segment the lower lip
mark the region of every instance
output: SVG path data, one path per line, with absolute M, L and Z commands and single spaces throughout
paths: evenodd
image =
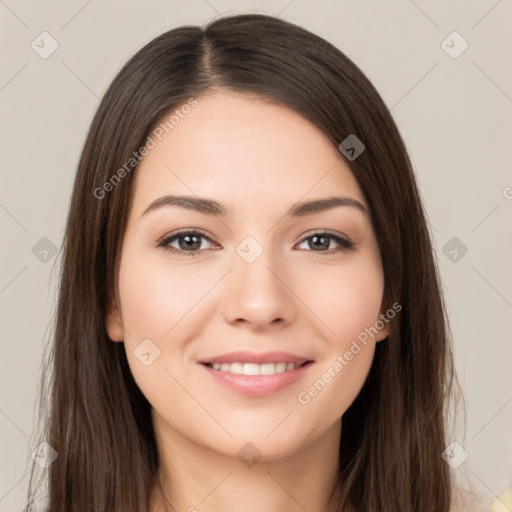
M 266 396 L 277 392 L 291 385 L 300 380 L 315 362 L 311 361 L 302 366 L 292 370 L 272 375 L 262 375 L 250 376 L 215 370 L 201 363 L 199 365 L 209 372 L 216 381 L 240 394 L 247 396 Z

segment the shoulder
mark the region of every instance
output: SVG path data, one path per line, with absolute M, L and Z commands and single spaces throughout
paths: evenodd
M 464 489 L 460 489 L 455 492 L 454 501 L 450 512 L 494 512 L 492 507 L 493 503 L 493 496 L 487 496 L 475 493 L 475 492 Z

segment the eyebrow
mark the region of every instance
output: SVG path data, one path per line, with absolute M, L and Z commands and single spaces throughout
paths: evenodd
M 232 213 L 232 208 L 227 209 L 221 204 L 214 200 L 195 196 L 175 195 L 165 195 L 152 202 L 145 210 L 141 216 L 145 215 L 152 211 L 165 206 L 176 206 L 208 215 L 215 216 L 230 216 Z M 295 203 L 287 211 L 284 216 L 293 217 L 302 217 L 329 210 L 334 208 L 343 206 L 356 208 L 367 216 L 369 211 L 361 202 L 353 198 L 345 197 L 331 196 L 331 197 Z

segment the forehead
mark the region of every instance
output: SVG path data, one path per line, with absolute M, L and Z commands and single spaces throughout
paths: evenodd
M 234 209 L 246 207 L 265 208 L 272 204 L 292 204 L 303 198 L 341 194 L 365 202 L 355 178 L 338 150 L 320 130 L 296 112 L 284 106 L 267 103 L 261 99 L 238 93 L 216 93 L 196 98 L 197 105 L 173 119 L 174 123 L 161 130 L 159 137 L 151 136 L 156 144 L 143 159 L 136 170 L 132 213 L 139 217 L 149 203 L 164 194 L 175 193 L 212 197 Z M 169 114 L 162 121 L 169 120 Z

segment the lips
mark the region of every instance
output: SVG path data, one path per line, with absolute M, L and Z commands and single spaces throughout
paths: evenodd
M 269 396 L 293 385 L 302 379 L 310 372 L 310 368 L 314 367 L 315 362 L 295 355 L 281 352 L 273 352 L 262 354 L 239 352 L 213 357 L 203 361 L 198 365 L 207 377 L 211 379 L 210 383 L 216 383 L 237 393 L 249 397 L 260 397 Z M 282 362 L 254 363 L 247 360 L 272 361 L 281 359 L 290 361 L 288 363 Z M 233 363 L 223 362 L 208 362 L 212 361 L 226 361 L 228 359 L 237 361 Z M 297 364 L 291 360 L 299 361 Z

